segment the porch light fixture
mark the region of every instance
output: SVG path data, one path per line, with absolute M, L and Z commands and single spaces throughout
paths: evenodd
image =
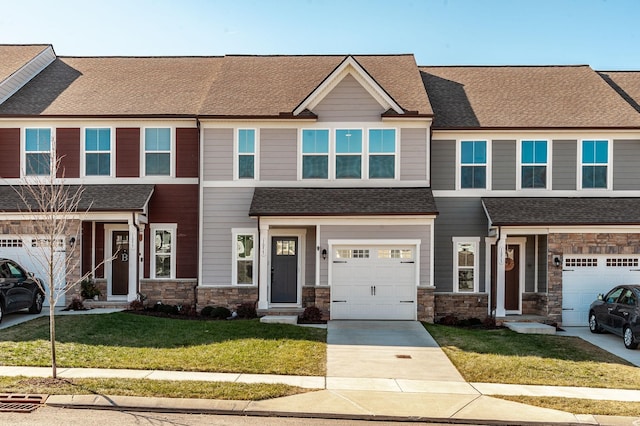
M 562 265 L 562 262 L 559 256 L 554 256 L 554 257 L 553 261 L 555 266 L 558 268 Z
M 328 250 L 324 249 L 322 251 L 322 256 L 323 260 L 326 260 L 327 258 L 327 251 Z
M 72 236 L 69 240 L 69 246 L 73 248 L 75 244 L 76 240 L 76 238 Z

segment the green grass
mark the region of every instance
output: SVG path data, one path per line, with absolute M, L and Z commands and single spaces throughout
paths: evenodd
M 60 316 L 56 318 L 56 342 L 58 367 L 119 368 L 294 375 L 324 375 L 326 368 L 326 330 L 281 324 L 263 324 L 256 320 L 214 321 L 197 321 L 162 318 L 124 313 L 101 315 Z M 0 334 L 0 365 L 31 366 L 50 366 L 48 318 L 44 317 L 3 330 Z
M 640 369 L 617 357 L 579 338 L 551 335 L 519 334 L 506 329 L 490 330 L 457 328 L 438 325 L 424 324 L 428 330 L 467 381 L 476 382 L 539 385 L 599 387 L 606 388 L 640 389 Z
M 636 417 L 640 416 L 640 402 L 607 401 L 572 398 L 544 397 L 516 396 L 494 396 L 494 397 L 530 405 L 578 414 L 604 415 L 615 416 L 627 416 Z
M 280 384 L 253 384 L 197 381 L 188 381 L 182 382 L 135 379 L 52 379 L 14 377 L 0 377 L 0 392 L 8 393 L 82 395 L 92 394 L 105 395 L 153 397 L 213 399 L 236 400 L 261 400 L 282 397 L 310 391 L 311 390 Z

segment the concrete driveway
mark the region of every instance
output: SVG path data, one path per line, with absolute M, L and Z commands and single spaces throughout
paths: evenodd
M 559 335 L 573 336 L 578 337 L 619 357 L 626 360 L 636 366 L 640 366 L 640 349 L 630 350 L 625 348 L 622 338 L 618 336 L 609 333 L 595 334 L 590 332 L 588 327 L 564 327 L 564 331 L 556 333 Z
M 420 323 L 415 321 L 329 321 L 327 340 L 327 377 L 402 379 L 430 381 L 464 382 L 465 381 L 434 340 Z

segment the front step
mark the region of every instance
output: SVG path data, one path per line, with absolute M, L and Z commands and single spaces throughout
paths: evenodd
M 83 305 L 87 308 L 92 309 L 97 308 L 120 309 L 125 310 L 129 308 L 129 302 L 123 301 L 102 301 L 88 300 L 84 300 Z
M 515 322 L 505 321 L 503 325 L 515 332 L 523 334 L 556 334 L 556 327 L 536 322 Z
M 260 318 L 260 323 L 277 324 L 288 324 L 297 325 L 298 320 L 298 316 L 286 315 L 268 315 Z

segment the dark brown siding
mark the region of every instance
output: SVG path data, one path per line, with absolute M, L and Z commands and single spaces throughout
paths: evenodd
M 84 275 L 90 272 L 92 267 L 92 258 L 91 254 L 93 249 L 92 238 L 92 222 L 83 222 L 82 225 L 82 274 Z
M 149 225 L 145 229 L 145 245 L 144 254 L 146 258 L 144 276 L 149 278 L 151 259 L 150 245 L 154 241 L 150 236 L 150 226 L 156 223 L 177 223 L 176 272 L 176 278 L 196 278 L 198 270 L 198 200 L 199 193 L 198 185 L 155 185 L 155 189 L 149 204 Z
M 95 232 L 95 250 L 96 252 L 95 257 L 97 265 L 101 264 L 104 260 L 104 223 L 96 223 Z M 95 277 L 98 278 L 104 278 L 104 265 L 100 265 L 96 270 Z
M 57 177 L 76 178 L 80 177 L 80 128 L 58 128 L 56 131 L 56 150 L 57 154 L 60 159 L 60 167 L 57 173 Z
M 176 177 L 198 177 L 199 169 L 199 132 L 197 128 L 176 128 Z
M 116 177 L 140 177 L 140 128 L 116 128 Z
M 5 178 L 20 178 L 20 128 L 11 128 L 9 129 L 0 129 L 0 177 Z

